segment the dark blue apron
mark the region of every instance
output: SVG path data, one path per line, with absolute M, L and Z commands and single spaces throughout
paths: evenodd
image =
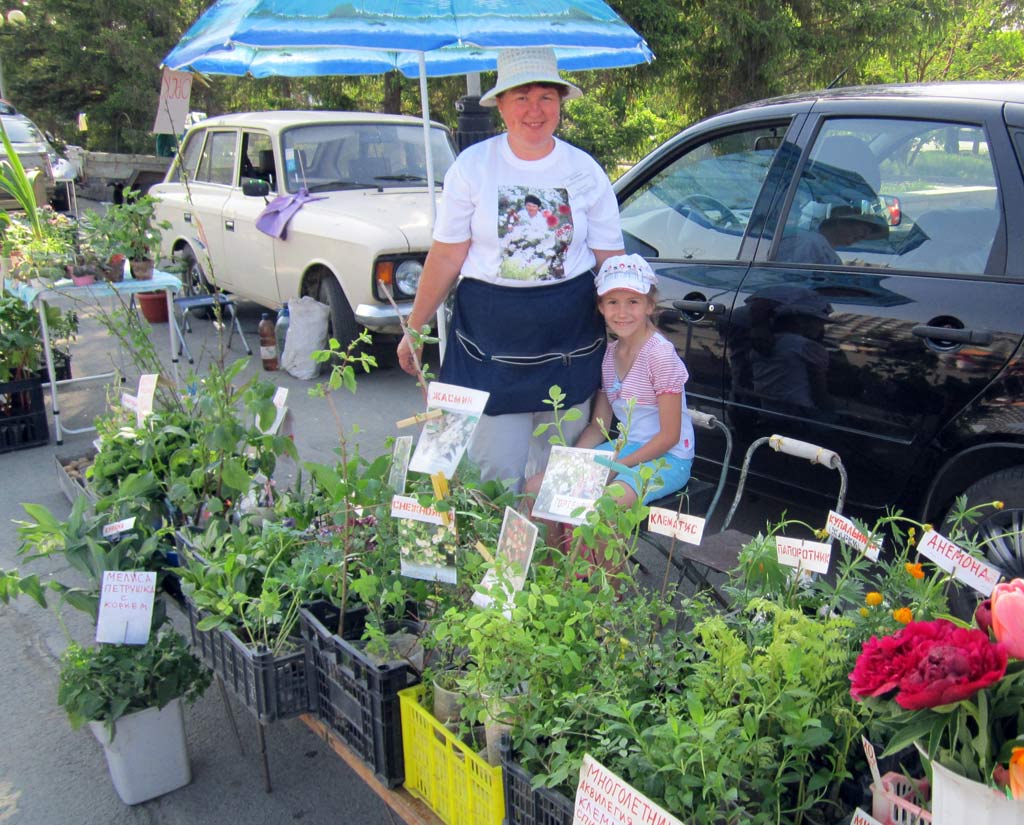
M 568 407 L 590 399 L 601 383 L 601 366 L 606 344 L 605 324 L 597 310 L 594 280 L 589 272 L 577 277 L 539 287 L 512 287 L 496 285 L 474 278 L 462 278 L 456 290 L 454 311 L 440 374 L 441 381 L 491 393 L 484 413 L 491 415 L 551 410 L 544 402 L 555 384 L 566 394 L 564 405 Z

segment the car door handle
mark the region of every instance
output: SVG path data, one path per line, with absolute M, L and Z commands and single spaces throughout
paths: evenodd
M 190 212 L 185 212 L 183 216 L 183 219 L 185 223 L 187 223 L 191 224 L 192 222 L 192 213 Z
M 225 230 L 233 232 L 235 228 L 235 222 L 232 220 L 225 220 L 224 225 Z
M 926 325 L 914 325 L 911 331 L 913 335 L 922 338 L 961 344 L 969 344 L 986 345 L 991 344 L 993 337 L 991 332 L 982 330 L 964 329 L 957 329 L 945 327 Z
M 705 315 L 721 315 L 725 313 L 726 307 L 725 303 L 693 300 L 678 300 L 673 302 L 674 307 L 684 313 L 691 313 Z

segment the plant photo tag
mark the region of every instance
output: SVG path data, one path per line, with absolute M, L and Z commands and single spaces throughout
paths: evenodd
M 929 530 L 922 536 L 917 545 L 917 552 L 934 562 L 940 568 L 985 596 L 989 596 L 1002 575 L 999 570 L 972 556 L 947 538 L 933 530 Z
M 832 544 L 805 540 L 793 539 L 780 536 L 775 537 L 778 560 L 780 564 L 810 572 L 827 573 L 831 557 Z
M 598 463 L 597 458 L 608 458 L 608 451 L 553 446 L 532 513 L 533 517 L 576 525 L 583 523 L 587 514 L 604 491 L 610 471 L 608 467 Z
M 392 499 L 391 515 L 398 520 L 398 533 L 400 545 L 400 575 L 418 579 L 452 584 L 457 583 L 456 559 L 457 537 L 453 520 L 450 525 L 445 523 L 445 514 L 435 509 L 422 506 L 416 498 L 396 495 Z
M 695 545 L 700 545 L 706 521 L 704 518 L 676 512 L 668 509 L 651 507 L 649 512 L 648 529 L 651 532 L 673 537 L 681 541 Z
M 448 478 L 453 478 L 458 465 L 471 440 L 489 396 L 487 392 L 439 382 L 432 382 L 428 385 L 427 410 L 441 410 L 443 415 L 426 420 L 408 469 L 429 474 L 443 473 Z
M 490 607 L 495 601 L 490 591 L 499 583 L 499 576 L 508 586 L 505 592 L 506 602 L 504 611 L 507 618 L 511 618 L 512 601 L 515 593 L 523 589 L 538 536 L 538 527 L 527 518 L 511 508 L 506 506 L 496 554 L 493 566 L 486 571 L 479 588 L 471 597 L 471 601 L 479 607 Z
M 869 544 L 869 536 L 865 533 L 851 520 L 835 512 L 830 510 L 826 525 L 826 530 L 830 536 L 858 550 L 872 561 L 877 561 L 882 547 L 882 538 L 874 538 Z
M 399 494 L 404 494 L 413 442 L 413 436 L 400 436 L 395 439 L 392 455 L 392 462 L 390 470 L 388 483 L 392 490 Z
M 143 571 L 104 571 L 102 579 L 96 635 L 96 642 L 103 643 L 145 645 L 149 639 L 156 588 L 156 573 Z
M 140 376 L 137 391 L 137 401 L 138 405 L 136 409 L 137 422 L 140 426 L 147 417 L 152 414 L 156 389 L 159 377 L 159 374 L 145 374 Z
M 573 825 L 646 825 L 651 822 L 660 825 L 682 825 L 681 821 L 637 791 L 586 753 L 580 772 L 580 777 L 576 792 Z

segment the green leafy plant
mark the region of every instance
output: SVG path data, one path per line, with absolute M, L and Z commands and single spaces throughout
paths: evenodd
M 112 205 L 101 214 L 89 209 L 82 217 L 83 239 L 87 246 L 102 260 L 108 260 L 112 254 L 120 253 L 132 260 L 154 260 L 159 247 L 163 229 L 171 228 L 169 222 L 155 220 L 156 197 L 149 195 L 141 195 L 133 190 L 126 190 L 123 203 Z
M 116 722 L 127 714 L 149 708 L 162 708 L 178 697 L 189 703 L 194 702 L 210 684 L 211 674 L 189 650 L 185 638 L 166 626 L 142 646 L 120 645 L 99 645 L 88 648 L 72 642 L 62 656 L 57 701 L 68 715 L 72 728 L 77 729 L 87 721 L 103 722 L 113 740 L 116 735 Z
M 25 213 L 35 239 L 42 239 L 43 231 L 32 177 L 27 174 L 21 161 L 10 140 L 4 125 L 0 121 L 0 135 L 6 156 L 0 160 L 0 187 L 14 198 Z

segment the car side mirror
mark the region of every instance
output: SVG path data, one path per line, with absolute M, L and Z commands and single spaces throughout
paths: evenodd
M 270 186 L 268 182 L 259 180 L 249 180 L 242 184 L 243 195 L 255 197 L 267 197 L 270 192 Z

